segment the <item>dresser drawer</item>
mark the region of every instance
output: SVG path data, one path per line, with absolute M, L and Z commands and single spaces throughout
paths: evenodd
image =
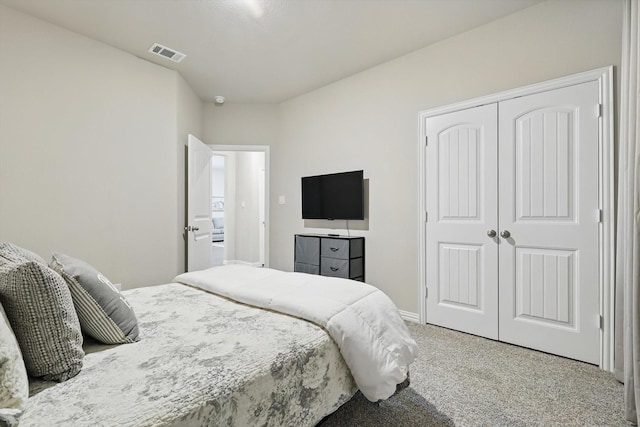
M 364 271 L 364 267 L 363 258 L 356 258 L 345 260 L 327 257 L 321 257 L 320 275 L 327 276 L 354 279 L 361 277 L 360 281 L 363 281 Z
M 320 259 L 320 238 L 316 237 L 304 236 L 295 235 L 295 256 L 294 260 L 296 264 L 300 263 L 314 265 L 319 265 Z
M 324 238 L 321 241 L 321 256 L 342 259 L 349 259 L 349 240 L 336 239 Z
M 345 278 L 349 278 L 349 261 L 341 259 L 322 257 L 321 266 L 321 275 L 326 276 Z
M 299 272 L 318 275 L 320 274 L 320 266 L 318 265 L 314 265 L 295 262 L 294 269 L 295 272 Z

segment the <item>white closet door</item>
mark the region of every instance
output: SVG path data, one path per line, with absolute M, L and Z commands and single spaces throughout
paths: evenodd
M 499 297 L 499 340 L 594 363 L 599 363 L 599 322 L 598 193 L 598 81 L 578 85 L 510 100 L 499 103 L 499 222 L 501 231 L 506 230 L 512 235 L 508 238 L 500 238 Z
M 425 119 L 428 141 L 426 152 L 426 194 L 428 218 L 426 228 L 427 322 L 497 340 L 498 286 L 497 239 L 487 236 L 487 230 L 497 229 L 497 142 L 496 103 Z

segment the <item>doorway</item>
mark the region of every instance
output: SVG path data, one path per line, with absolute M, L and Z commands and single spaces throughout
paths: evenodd
M 225 254 L 225 204 L 226 162 L 226 155 L 214 152 L 212 157 L 211 168 L 212 166 L 211 201 L 212 235 L 211 252 L 212 266 L 219 266 L 224 264 L 226 259 Z
M 212 235 L 212 265 L 241 264 L 263 267 L 268 265 L 268 188 L 269 146 L 208 145 L 213 152 L 212 173 L 212 191 L 211 198 L 213 230 Z

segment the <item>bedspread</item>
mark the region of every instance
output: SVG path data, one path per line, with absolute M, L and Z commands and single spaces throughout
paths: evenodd
M 351 280 L 240 265 L 228 265 L 178 275 L 174 281 L 194 286 L 248 304 L 303 318 L 319 325 L 326 329 L 337 344 L 360 390 L 367 399 L 374 401 L 389 398 L 396 390 L 396 386 L 407 378 L 409 366 L 415 358 L 417 347 L 395 305 L 384 293 L 371 285 Z
M 350 398 L 356 390 L 355 384 L 334 342 L 322 329 L 308 322 L 288 316 L 250 307 L 180 284 L 169 284 L 124 291 L 125 295 L 137 314 L 142 338 L 139 342 L 112 346 L 95 344 L 84 345 L 87 352 L 81 374 L 63 383 L 33 382 L 27 408 L 20 422 L 21 427 L 40 426 L 255 426 L 312 426 Z

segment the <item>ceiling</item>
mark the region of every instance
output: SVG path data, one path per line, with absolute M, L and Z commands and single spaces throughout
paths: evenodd
M 229 103 L 278 103 L 454 35 L 471 29 L 538 3 L 543 0 L 0 0 L 2 4 L 87 36 L 163 66 L 177 70 L 204 101 L 212 101 L 216 95 L 223 95 Z M 182 62 L 175 63 L 147 52 L 154 41 L 188 55 Z

